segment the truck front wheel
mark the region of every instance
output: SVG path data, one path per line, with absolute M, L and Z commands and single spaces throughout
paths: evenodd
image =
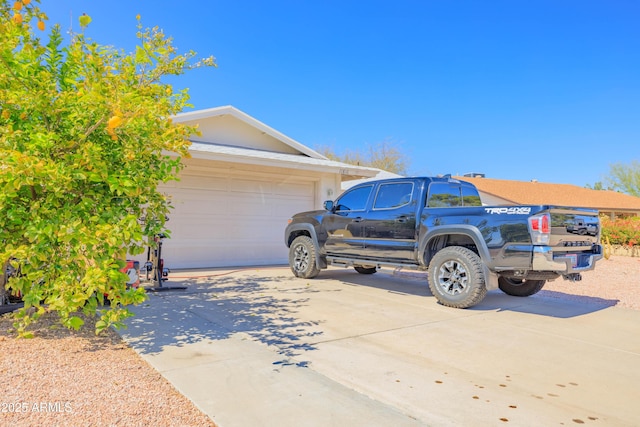
M 294 239 L 289 249 L 289 263 L 291 270 L 296 277 L 305 278 L 314 278 L 319 274 L 320 270 L 317 265 L 316 258 L 316 248 L 311 238 L 303 235 Z
M 512 296 L 525 297 L 533 295 L 541 290 L 546 282 L 545 280 L 535 280 L 519 279 L 504 277 L 500 276 L 498 280 L 499 288 L 505 293 Z
M 435 254 L 428 267 L 429 288 L 440 304 L 455 308 L 467 308 L 475 305 L 484 299 L 487 291 L 484 278 L 482 262 L 479 256 L 469 249 L 458 246 L 452 246 L 444 248 Z

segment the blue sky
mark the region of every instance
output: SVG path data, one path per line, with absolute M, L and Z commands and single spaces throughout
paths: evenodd
M 219 68 L 193 71 L 171 83 L 178 88 L 188 88 L 195 110 L 230 104 L 306 146 L 330 146 L 336 151 L 357 150 L 386 140 L 394 143 L 410 158 L 409 173 L 429 175 L 480 172 L 491 178 L 575 184 L 581 186 L 605 180 L 611 164 L 640 160 L 640 2 L 633 0 L 528 0 L 438 0 L 408 1 L 346 0 L 192 1 L 188 2 L 139 0 L 43 0 L 42 6 L 52 22 L 60 22 L 63 29 L 79 29 L 77 17 L 85 12 L 94 19 L 85 34 L 98 42 L 132 51 L 135 41 L 135 15 L 139 13 L 145 26 L 161 26 L 181 51 L 195 50 L 202 56 L 215 55 Z

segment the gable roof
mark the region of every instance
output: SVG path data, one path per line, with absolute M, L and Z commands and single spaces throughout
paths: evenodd
M 247 114 L 232 106 L 223 106 L 177 114 L 172 120 L 178 123 L 197 121 L 214 117 L 229 115 L 266 134 L 292 148 L 300 153 L 312 158 L 327 160 L 327 158 L 321 154 L 283 134 L 261 122 Z
M 192 136 L 190 140 L 192 144 L 189 149 L 191 156 L 195 158 L 228 162 L 279 167 L 291 169 L 300 169 L 340 174 L 341 180 L 349 180 L 372 177 L 379 173 L 377 169 L 352 165 L 330 160 L 319 153 L 279 132 L 232 106 L 223 106 L 178 114 L 171 119 L 178 123 L 188 123 L 192 125 L 210 124 L 212 118 L 221 118 L 229 116 L 245 125 L 250 131 L 245 137 L 252 141 L 239 141 L 229 134 L 224 134 L 218 126 L 214 132 L 209 127 L 209 134 L 201 137 Z M 268 142 L 262 135 L 270 136 Z M 235 131 L 240 131 L 236 126 Z
M 502 199 L 509 203 L 539 205 L 543 204 L 590 208 L 608 212 L 623 212 L 636 213 L 640 212 L 640 198 L 613 191 L 603 190 L 594 190 L 568 184 L 556 184 L 482 178 L 456 177 L 454 178 L 469 182 L 475 185 L 480 192 Z

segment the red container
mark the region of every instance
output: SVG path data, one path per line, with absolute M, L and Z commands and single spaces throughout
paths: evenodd
M 139 261 L 133 260 L 126 260 L 126 265 L 123 269 L 119 270 L 129 276 L 129 280 L 127 281 L 127 285 L 135 288 L 139 287 L 140 283 L 139 270 L 140 266 L 139 265 Z

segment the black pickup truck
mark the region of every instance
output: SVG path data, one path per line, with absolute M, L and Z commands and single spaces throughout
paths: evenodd
M 374 274 L 379 267 L 408 268 L 427 271 L 430 290 L 442 305 L 459 308 L 467 308 L 479 303 L 489 290 L 500 288 L 505 293 L 516 296 L 530 296 L 541 290 L 546 281 L 561 278 L 576 281 L 581 279 L 581 272 L 593 269 L 602 255 L 599 218 L 597 210 L 542 205 L 528 206 L 483 206 L 477 189 L 470 183 L 449 178 L 420 177 L 390 179 L 362 183 L 344 192 L 337 200 L 324 202 L 325 210 L 298 213 L 290 219 L 285 231 L 285 242 L 289 249 L 289 263 L 294 276 L 311 279 L 329 265 L 353 266 L 359 274 Z M 593 233 L 575 233 L 577 226 L 589 223 Z

